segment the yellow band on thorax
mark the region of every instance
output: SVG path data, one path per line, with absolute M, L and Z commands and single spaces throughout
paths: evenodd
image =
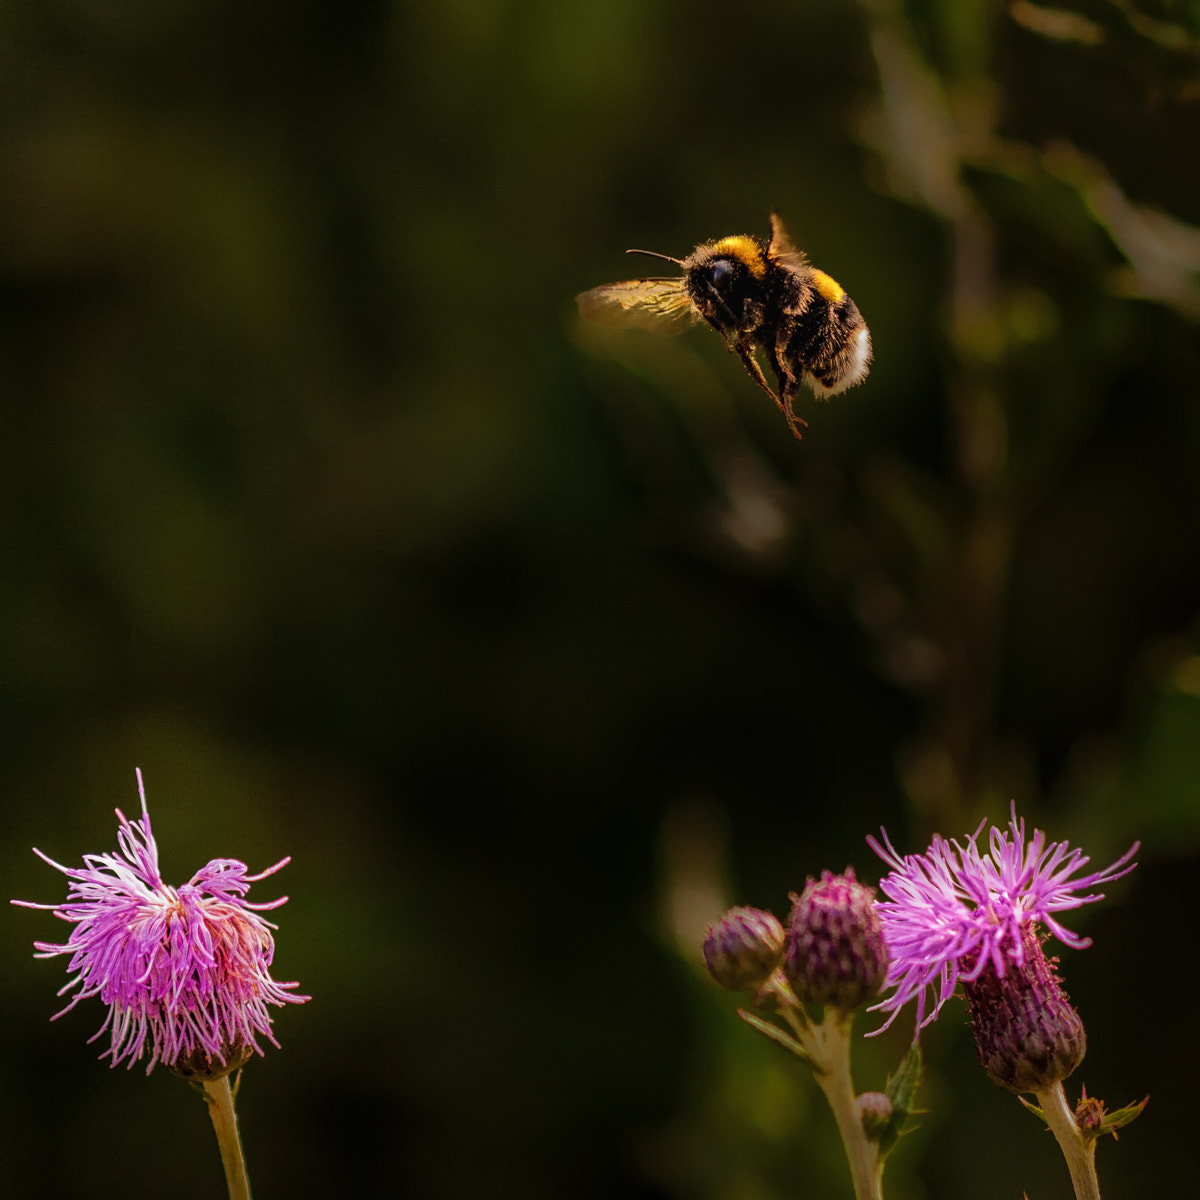
M 736 258 L 741 261 L 755 278 L 763 278 L 766 272 L 766 263 L 761 249 L 754 239 L 743 235 L 736 235 L 724 238 L 714 244 L 713 249 L 718 254 Z

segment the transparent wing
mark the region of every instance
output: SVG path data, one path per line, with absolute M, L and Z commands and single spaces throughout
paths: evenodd
M 795 247 L 780 215 L 773 210 L 770 217 L 772 234 L 769 250 L 770 257 L 780 265 L 794 269 L 803 269 L 807 264 L 807 256 Z
M 699 320 L 699 315 L 685 292 L 682 278 L 653 278 L 619 282 L 594 288 L 579 295 L 577 301 L 581 316 L 612 326 L 649 329 L 669 333 L 681 332 Z

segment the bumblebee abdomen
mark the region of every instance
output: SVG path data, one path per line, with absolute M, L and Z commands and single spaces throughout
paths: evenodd
M 779 358 L 788 365 L 793 376 L 802 378 L 818 397 L 827 397 L 841 392 L 862 381 L 868 373 L 872 351 L 869 331 L 855 303 L 832 278 L 815 271 L 813 285 L 819 296 L 801 313 L 794 317 L 783 346 L 779 347 Z

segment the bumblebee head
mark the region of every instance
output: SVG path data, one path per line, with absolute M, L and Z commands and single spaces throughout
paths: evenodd
M 742 235 L 737 235 L 724 238 L 714 243 L 699 247 L 688 262 L 697 265 L 702 256 L 729 264 L 730 270 L 738 268 L 745 270 L 754 279 L 761 280 L 765 278 L 768 267 L 767 254 L 762 244 L 757 239 Z
M 685 272 L 685 286 L 691 299 L 704 317 L 722 331 L 739 328 L 744 324 L 748 301 L 763 302 L 763 281 L 767 273 L 767 262 L 763 248 L 755 239 L 735 235 L 701 246 L 681 264 Z

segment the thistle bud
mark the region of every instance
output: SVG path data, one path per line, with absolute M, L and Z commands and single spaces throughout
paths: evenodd
M 784 972 L 800 1000 L 852 1012 L 878 994 L 888 970 L 888 950 L 875 908 L 875 889 L 866 887 L 855 879 L 853 866 L 847 866 L 845 876 L 822 870 L 820 882 L 810 879 L 800 896 L 793 895 L 792 915 L 788 922 Z
M 1084 1027 L 1054 971 L 1057 959 L 1046 959 L 1042 950 L 1042 938 L 1028 922 L 1021 932 L 1021 963 L 1011 956 L 1001 977 L 990 960 L 976 979 L 962 979 L 980 1064 L 995 1083 L 1015 1093 L 1039 1092 L 1069 1077 L 1083 1060 L 1087 1048 Z
M 1074 1113 L 1075 1122 L 1085 1135 L 1096 1138 L 1103 1130 L 1106 1113 L 1106 1106 L 1102 1100 L 1092 1097 L 1088 1097 L 1084 1087 L 1080 1100 L 1076 1106 Z
M 892 1101 L 886 1094 L 878 1092 L 861 1093 L 856 1099 L 855 1107 L 867 1138 L 876 1142 L 894 1121 L 894 1107 Z
M 1149 1095 L 1140 1101 L 1113 1112 L 1108 1112 L 1105 1103 L 1100 1099 L 1088 1096 L 1085 1087 L 1081 1091 L 1081 1098 L 1074 1111 L 1075 1123 L 1086 1138 L 1093 1141 L 1103 1135 L 1111 1134 L 1116 1141 L 1117 1130 L 1124 1127 L 1140 1116 L 1149 1100 Z
M 709 927 L 703 946 L 704 959 L 709 974 L 720 986 L 733 990 L 756 990 L 764 985 L 778 967 L 783 956 L 784 932 L 780 921 L 770 912 L 749 907 L 734 907 Z
M 851 867 L 841 876 L 824 871 L 819 882 L 810 877 L 802 894 L 794 899 L 788 930 L 784 972 L 800 1000 L 851 1012 L 877 995 L 884 982 L 890 959 L 873 899 L 874 890 L 858 883 Z

